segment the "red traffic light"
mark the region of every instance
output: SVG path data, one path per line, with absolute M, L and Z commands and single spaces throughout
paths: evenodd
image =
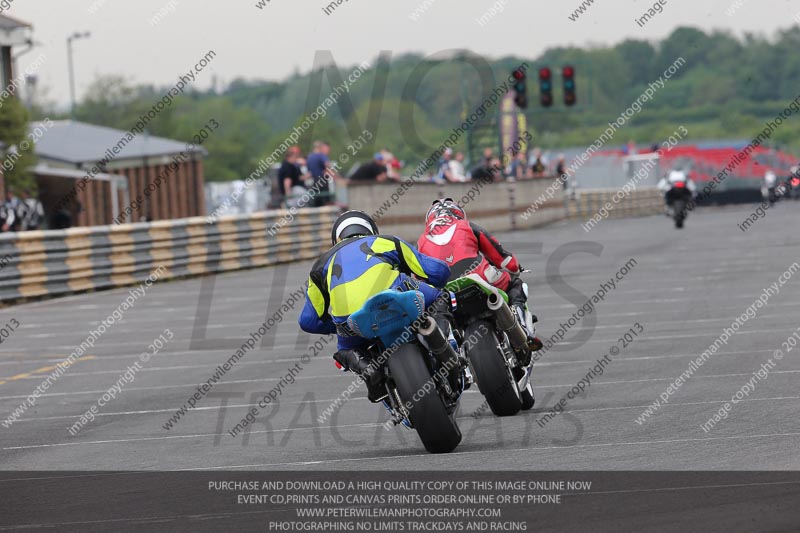
M 546 67 L 541 67 L 538 72 L 539 78 L 540 100 L 540 104 L 544 107 L 549 107 L 553 105 L 552 84 L 552 72 L 550 68 Z
M 569 65 L 564 65 L 561 70 L 563 83 L 564 97 L 564 103 L 568 106 L 574 106 L 576 102 L 575 70 L 573 66 Z
M 520 81 L 520 80 L 524 80 L 526 76 L 525 71 L 522 69 L 518 69 L 513 72 L 513 75 L 514 79 Z

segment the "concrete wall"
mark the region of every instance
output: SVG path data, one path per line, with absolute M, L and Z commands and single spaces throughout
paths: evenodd
M 425 215 L 433 200 L 450 196 L 465 208 L 471 220 L 494 231 L 530 228 L 565 218 L 565 203 L 561 187 L 550 178 L 518 182 L 503 182 L 495 183 L 479 181 L 473 183 L 455 184 L 443 184 L 419 183 L 407 185 L 393 183 L 360 185 L 354 185 L 348 188 L 348 207 L 365 211 L 373 215 L 378 222 L 382 232 L 396 234 L 404 238 L 415 241 L 424 226 Z
M 403 184 L 389 183 L 351 186 L 348 191 L 348 207 L 371 213 L 378 222 L 382 232 L 396 234 L 415 243 L 423 229 L 425 215 L 434 198 L 452 197 L 466 209 L 469 219 L 493 231 L 503 231 L 532 228 L 552 222 L 569 218 L 585 222 L 600 212 L 603 219 L 656 214 L 663 210 L 662 194 L 654 188 L 640 188 L 627 194 L 620 189 L 581 190 L 572 198 L 567 198 L 557 182 L 552 178 L 517 182 L 446 184 L 440 185 L 427 183 Z

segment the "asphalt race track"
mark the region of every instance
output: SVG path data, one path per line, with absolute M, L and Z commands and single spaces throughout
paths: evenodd
M 402 428 L 385 429 L 386 411 L 366 401 L 363 387 L 324 424 L 316 420 L 353 380 L 353 375 L 339 372 L 331 363 L 332 344 L 303 366 L 292 385 L 284 376 L 308 351 L 311 338 L 297 333 L 298 306 L 266 338 L 267 347 L 250 351 L 168 431 L 163 427 L 172 415 L 306 278 L 309 263 L 155 285 L 13 425 L 0 428 L 0 462 L 4 470 L 185 470 L 195 469 L 368 470 L 799 470 L 800 348 L 788 351 L 776 362 L 775 353 L 800 325 L 800 270 L 774 294 L 650 418 L 640 424 L 635 421 L 758 297 L 800 258 L 797 203 L 774 207 L 746 233 L 737 228 L 754 207 L 704 209 L 689 216 L 686 230 L 676 230 L 666 216 L 603 221 L 588 234 L 575 221 L 499 237 L 533 272 L 529 277 L 540 337 L 548 337 L 632 258 L 636 262 L 590 314 L 539 360 L 534 372 L 538 406 L 528 413 L 500 420 L 487 412 L 472 417 L 483 401 L 476 389 L 466 392 L 458 419 L 465 438 L 453 454 L 426 454 L 414 433 Z M 0 345 L 0 420 L 5 420 L 62 361 L 127 297 L 128 288 L 5 308 L 3 323 L 15 318 L 21 326 Z M 167 328 L 175 335 L 84 428 L 73 437 L 68 430 Z M 568 401 L 564 412 L 540 427 L 536 421 L 616 346 L 620 351 L 582 394 Z M 283 378 L 278 401 L 262 411 L 258 421 L 234 438 L 227 432 Z M 700 428 L 749 381 L 750 389 L 708 433 Z M 624 348 L 618 340 L 637 323 L 645 330 Z M 766 378 L 752 376 L 772 359 Z

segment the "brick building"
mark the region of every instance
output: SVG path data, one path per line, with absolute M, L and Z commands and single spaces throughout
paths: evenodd
M 205 215 L 203 157 L 206 153 L 202 148 L 190 147 L 184 143 L 143 134 L 134 136 L 128 132 L 64 119 L 47 125 L 40 123 L 31 123 L 31 129 L 39 128 L 47 131 L 36 141 L 35 151 L 40 163 L 34 170 L 44 208 L 49 219 L 58 212 L 66 211 L 75 226 L 102 225 L 118 222 L 134 222 L 180 218 Z

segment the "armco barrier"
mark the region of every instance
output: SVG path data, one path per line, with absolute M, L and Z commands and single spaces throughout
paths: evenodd
M 284 226 L 271 237 L 267 235 L 267 230 L 289 213 L 282 210 L 263 212 L 248 216 L 227 216 L 210 225 L 204 217 L 145 223 L 14 233 L 0 235 L 0 263 L 5 265 L 0 271 L 0 301 L 49 296 L 135 284 L 142 281 L 152 272 L 162 266 L 161 279 L 220 272 L 314 258 L 329 245 L 330 228 L 339 212 L 337 207 L 298 210 L 292 222 Z

